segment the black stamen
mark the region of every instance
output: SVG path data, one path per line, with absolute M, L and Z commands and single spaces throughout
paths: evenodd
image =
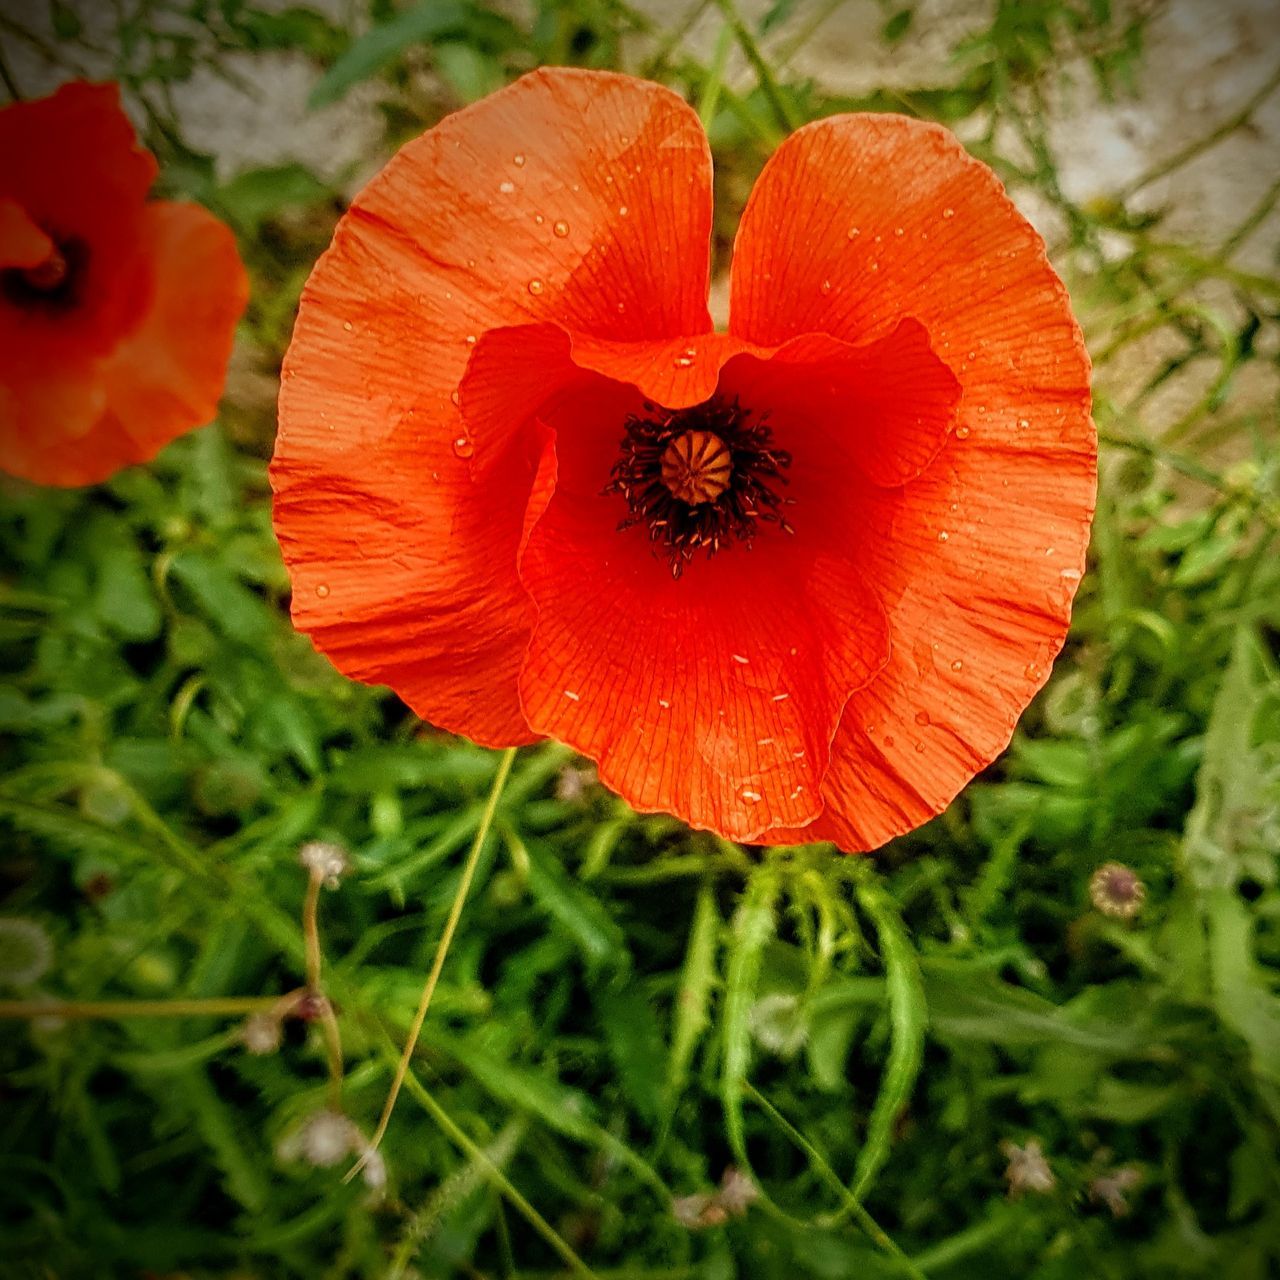
M 668 556 L 673 577 L 678 578 L 700 547 L 709 557 L 739 541 L 749 549 L 760 524 L 771 523 L 788 533 L 794 532 L 779 510 L 788 501 L 779 496 L 776 486 L 785 485 L 791 454 L 773 446 L 772 432 L 762 417 L 752 421 L 737 401 L 716 397 L 700 405 L 674 412 L 646 402 L 643 415 L 627 418 L 619 456 L 604 492 L 622 494 L 630 512 L 618 525 L 619 530 L 645 523 L 654 547 Z M 724 455 L 727 449 L 730 464 L 726 470 Z
M 34 268 L 8 268 L 0 271 L 0 295 L 11 304 L 25 310 L 61 313 L 73 309 L 81 299 L 83 279 L 88 260 L 88 246 L 80 239 L 55 240 L 55 254 L 49 261 Z

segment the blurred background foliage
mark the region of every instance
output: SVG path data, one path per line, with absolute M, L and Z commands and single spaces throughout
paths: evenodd
M 745 1277 L 1273 1278 L 1280 1274 L 1280 671 L 1280 467 L 1273 398 L 1241 393 L 1246 366 L 1277 365 L 1280 276 L 1238 266 L 1237 249 L 1268 227 L 1279 184 L 1217 244 L 1175 242 L 1130 196 L 1243 127 L 1280 76 L 1113 199 L 1076 205 L 1062 191 L 1042 108 L 1069 61 L 1113 96 L 1143 92 L 1143 17 L 1102 0 L 995 0 L 988 25 L 958 46 L 952 88 L 841 99 L 787 69 L 838 4 L 777 0 L 760 21 L 706 0 L 669 25 L 620 0 L 351 4 L 346 15 L 232 0 L 122 0 L 89 30 L 83 12 L 53 0 L 0 13 L 4 49 L 122 80 L 163 165 L 162 190 L 202 199 L 236 228 L 255 283 L 224 419 L 95 491 L 54 493 L 5 482 L 0 509 L 0 763 L 0 998 L 4 1001 L 0 1275 L 20 1277 Z M 709 126 L 718 169 L 717 258 L 722 267 L 750 181 L 780 137 L 803 121 L 846 109 L 904 110 L 954 125 L 1021 197 L 1039 199 L 1094 353 L 1104 468 L 1092 556 L 1067 650 L 1006 755 L 932 824 L 869 858 L 737 848 L 627 808 L 560 746 L 520 751 L 380 1163 L 343 1182 L 375 1121 L 499 759 L 421 724 L 392 696 L 343 681 L 293 632 L 267 505 L 273 386 L 302 282 L 341 210 L 344 185 L 295 163 L 225 175 L 184 138 L 171 95 L 195 73 L 278 49 L 312 60 L 316 105 L 375 84 L 386 148 L 540 63 L 616 67 L 665 80 L 688 96 Z M 916 37 L 911 3 L 884 5 L 880 39 L 897 46 Z M 690 54 L 686 32 L 710 13 L 722 31 L 707 62 Z M 1172 413 L 1161 391 L 1191 371 L 1198 391 Z M 332 850 L 298 852 L 314 840 L 340 844 L 351 864 L 330 888 Z M 303 990 L 321 960 L 324 1000 Z

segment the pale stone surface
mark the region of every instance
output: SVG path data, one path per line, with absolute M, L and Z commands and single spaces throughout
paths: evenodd
M 1138 96 L 1106 103 L 1087 65 L 1067 65 L 1053 87 L 1049 133 L 1064 191 L 1075 200 L 1109 195 L 1239 106 L 1280 62 L 1280 5 L 1274 0 L 1148 0 L 1151 16 Z M 306 105 L 317 71 L 299 54 L 271 53 L 227 59 L 224 78 L 204 69 L 174 91 L 176 110 L 191 144 L 214 153 L 221 178 L 252 167 L 302 161 L 327 179 L 355 186 L 380 163 L 379 85 L 358 86 L 336 104 L 314 111 Z M 992 0 L 917 0 L 909 35 L 891 48 L 878 35 L 892 9 L 873 0 L 795 0 L 789 19 L 764 41 L 767 52 L 793 73 L 812 77 L 832 92 L 857 96 L 881 87 L 904 91 L 953 84 L 964 69 L 952 52 L 960 40 L 986 28 L 994 8 Z M 1139 208 L 1168 208 L 1168 234 L 1207 244 L 1226 232 L 1271 184 L 1280 158 L 1280 97 L 1278 92 L 1257 113 L 1252 125 L 1176 174 L 1149 186 L 1135 202 Z M 46 92 L 66 75 L 49 68 L 32 49 L 6 39 L 8 55 L 28 93 Z M 721 16 L 712 4 L 691 28 L 684 43 L 694 56 L 709 60 L 721 27 Z M 690 9 L 690 0 L 637 0 L 636 7 L 664 28 L 673 28 Z M 97 0 L 73 0 L 89 31 L 100 37 L 110 28 L 109 9 Z M 32 25 L 43 22 L 47 9 L 28 0 L 0 0 L 0 9 Z M 1262 231 L 1241 258 L 1255 269 L 1267 269 L 1274 235 Z M 730 84 L 749 88 L 753 74 L 735 48 L 727 66 Z M 351 7 L 348 0 L 309 0 L 310 6 L 340 19 Z M 742 0 L 741 11 L 752 21 L 772 9 L 774 0 Z M 1028 213 L 1052 232 L 1048 214 L 1028 199 Z M 103 60 L 81 55 L 85 71 L 104 74 Z

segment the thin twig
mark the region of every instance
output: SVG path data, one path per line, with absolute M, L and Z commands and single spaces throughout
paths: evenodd
M 418 1007 L 403 1049 L 378 1125 L 367 1149 L 343 1181 L 348 1181 L 355 1176 L 377 1149 L 385 1134 L 400 1091 L 405 1081 L 413 1054 L 468 894 L 479 860 L 480 855 L 492 825 L 499 801 L 515 757 L 516 748 L 509 748 L 502 754 L 486 805 L 462 871 L 462 876 L 437 947 L 433 963 L 423 987 Z

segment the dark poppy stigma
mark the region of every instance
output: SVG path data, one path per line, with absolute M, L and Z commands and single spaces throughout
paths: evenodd
M 0 293 L 12 304 L 23 309 L 61 312 L 74 307 L 79 299 L 80 287 L 88 257 L 87 246 L 80 239 L 55 240 L 54 250 L 43 262 L 31 268 L 10 268 L 0 272 Z
M 619 530 L 646 524 L 656 553 L 667 556 L 673 577 L 679 578 L 698 550 L 704 549 L 708 557 L 737 542 L 749 549 L 762 524 L 772 524 L 788 534 L 793 531 L 781 510 L 793 501 L 780 495 L 792 457 L 774 446 L 772 431 L 762 416 L 753 416 L 734 399 L 715 397 L 702 404 L 675 412 L 647 402 L 642 412 L 627 419 L 618 457 L 604 492 L 622 494 L 630 512 L 618 525 Z

